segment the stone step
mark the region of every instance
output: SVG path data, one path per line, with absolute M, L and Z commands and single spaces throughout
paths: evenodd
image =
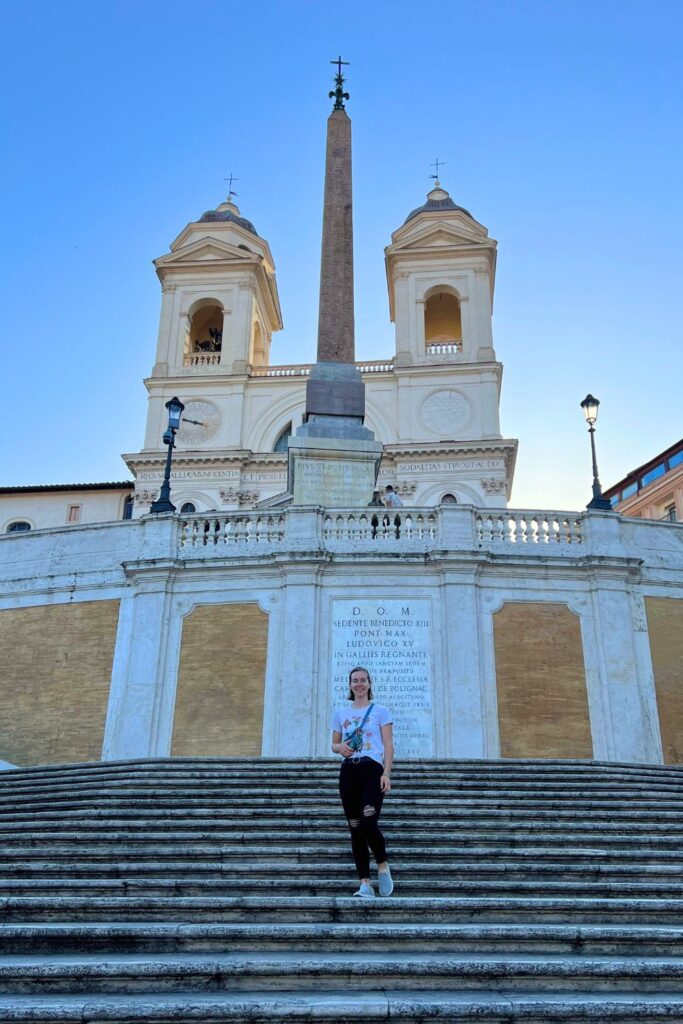
M 175 1021 L 197 1024 L 281 1024 L 285 1021 L 305 1020 L 309 1024 L 327 1024 L 331 1022 L 378 1024 L 391 1020 L 409 1024 L 437 1023 L 470 1024 L 474 1021 L 492 1024 L 580 1024 L 595 1020 L 615 1024 L 660 1024 L 664 1020 L 675 1022 L 683 1020 L 683 999 L 679 992 L 636 993 L 609 993 L 585 990 L 576 996 L 569 992 L 545 991 L 541 999 L 534 993 L 477 990 L 467 992 L 443 990 L 436 992 L 386 989 L 380 992 L 326 991 L 314 990 L 306 993 L 238 992 L 147 993 L 112 996 L 91 993 L 75 996 L 24 996 L 0 997 L 0 1019 L 4 1022 L 38 1023 L 60 1021 L 70 1024 L 104 1024 L 111 1021 L 130 1024 L 168 1024 Z
M 389 900 L 362 900 L 347 896 L 247 896 L 227 897 L 210 893 L 204 896 L 185 896 L 173 890 L 165 895 L 100 895 L 90 892 L 86 895 L 35 895 L 35 886 L 30 886 L 31 895 L 0 898 L 0 922 L 51 921 L 80 921 L 233 922 L 336 922 L 357 924 L 365 922 L 434 923 L 456 923 L 481 922 L 537 924 L 544 923 L 659 925 L 680 925 L 683 921 L 683 898 L 625 897 L 620 891 L 608 897 L 584 897 L 573 890 L 566 896 L 544 896 L 535 892 L 524 897 L 504 894 L 449 897 L 410 897 L 395 895 Z
M 292 772 L 254 777 L 197 776 L 185 778 L 144 777 L 84 781 L 80 779 L 50 783 L 26 783 L 5 788 L 0 785 L 0 800 L 5 801 L 9 792 L 13 797 L 30 799 L 72 793 L 87 795 L 98 793 L 132 793 L 154 791 L 161 789 L 187 793 L 205 791 L 213 794 L 241 792 L 245 787 L 254 792 L 267 791 L 273 793 L 307 791 L 313 788 L 322 792 L 337 791 L 339 770 L 334 770 L 313 778 Z M 478 792 L 540 794 L 558 789 L 557 780 L 550 778 L 480 779 L 446 774 L 419 777 L 396 769 L 392 774 L 393 781 L 402 791 L 437 792 L 445 790 L 450 794 Z M 615 791 L 650 794 L 655 798 L 666 796 L 680 797 L 682 780 L 644 781 L 606 777 L 562 780 L 561 793 L 577 795 Z
M 346 878 L 338 871 L 332 879 L 294 875 L 257 878 L 252 875 L 242 878 L 228 872 L 222 877 L 180 879 L 176 877 L 136 876 L 129 873 L 129 868 L 123 863 L 120 876 L 105 877 L 20 877 L 0 880 L 0 898 L 38 893 L 68 895 L 168 895 L 170 891 L 179 895 L 198 896 L 211 893 L 217 896 L 254 896 L 268 894 L 284 896 L 345 896 L 356 887 L 352 865 L 348 866 Z M 404 877 L 394 871 L 398 891 L 407 896 L 435 897 L 440 896 L 523 895 L 594 897 L 650 897 L 683 898 L 683 884 L 667 882 L 658 877 L 650 881 L 624 879 L 570 880 L 560 878 L 512 879 L 503 874 L 498 879 L 476 879 L 468 874 L 451 879 L 435 878 Z
M 524 811 L 530 818 L 543 814 L 552 817 L 559 813 L 571 819 L 643 820 L 646 815 L 665 821 L 667 815 L 680 822 L 683 815 L 683 801 L 663 800 L 659 802 L 642 799 L 603 801 L 579 800 L 571 801 L 521 799 L 517 801 L 469 797 L 446 802 L 428 797 L 411 799 L 393 797 L 386 801 L 384 814 L 412 817 L 415 821 L 462 817 L 464 813 L 506 813 Z M 198 796 L 175 800 L 167 794 L 160 793 L 155 797 L 119 797 L 97 801 L 97 811 L 140 812 L 153 815 L 184 816 L 198 810 L 225 814 L 230 801 Z M 322 816 L 326 813 L 337 816 L 341 813 L 338 796 L 317 795 L 298 799 L 285 797 L 279 799 L 250 796 L 240 798 L 240 807 L 231 806 L 229 812 L 231 816 L 253 818 L 263 814 L 294 817 L 306 815 Z M 0 810 L 0 821 L 32 820 L 39 812 L 86 811 L 92 808 L 92 801 L 65 798 L 61 800 L 21 804 Z
M 337 814 L 321 818 L 261 817 L 254 819 L 193 815 L 181 818 L 141 816 L 97 817 L 68 814 L 43 819 L 35 816 L 11 823 L 0 823 L 0 843 L 27 840 L 73 839 L 118 840 L 122 835 L 134 842 L 138 835 L 162 840 L 201 841 L 216 838 L 283 841 L 290 838 L 305 839 L 322 831 L 339 834 L 340 828 L 346 828 L 340 806 Z M 596 838 L 605 843 L 679 846 L 683 837 L 683 820 L 659 823 L 594 821 L 590 823 L 583 820 L 565 819 L 523 821 L 495 816 L 462 824 L 458 818 L 415 822 L 412 818 L 398 817 L 386 804 L 381 819 L 390 823 L 397 834 L 416 839 L 453 840 L 468 846 L 473 843 L 530 842 L 553 844 L 593 842 Z
M 71 839 L 55 834 L 47 838 L 1 840 L 5 866 L 22 863 L 67 861 L 71 864 L 119 863 L 123 857 L 135 862 L 149 861 L 184 863 L 198 859 L 205 861 L 241 861 L 247 855 L 251 864 L 263 861 L 287 864 L 334 859 L 336 863 L 348 861 L 350 845 L 346 836 L 331 838 L 323 845 L 318 838 L 298 836 L 288 843 L 258 841 L 248 835 L 241 841 L 225 842 L 216 837 L 215 841 L 191 842 L 180 839 L 150 841 L 142 837 L 84 841 L 84 837 Z M 408 865 L 440 862 L 442 867 L 450 861 L 484 863 L 503 861 L 507 864 L 545 862 L 560 866 L 572 865 L 593 869 L 597 859 L 602 866 L 650 866 L 683 873 L 683 850 L 676 841 L 667 846 L 609 845 L 594 838 L 593 843 L 576 846 L 567 842 L 547 846 L 535 843 L 479 846 L 446 842 L 443 837 L 425 846 L 391 840 L 391 859 Z
M 426 827 L 482 827 L 501 830 L 508 827 L 533 829 L 545 826 L 606 830 L 653 831 L 683 830 L 683 813 L 659 809 L 646 809 L 633 813 L 629 810 L 613 810 L 607 815 L 604 810 L 583 809 L 579 812 L 561 807 L 547 810 L 539 808 L 476 808 L 444 805 L 436 814 L 433 808 L 424 811 L 419 807 L 411 809 L 409 815 L 398 806 L 386 800 L 381 818 L 414 830 L 421 830 Z M 218 827 L 258 828 L 266 824 L 270 827 L 319 827 L 338 828 L 342 814 L 339 802 L 328 808 L 324 816 L 319 813 L 292 813 L 290 808 L 277 805 L 267 807 L 264 813 L 257 816 L 247 808 L 236 806 L 207 809 L 199 805 L 191 808 L 167 810 L 154 806 L 140 808 L 132 807 L 102 808 L 90 805 L 57 810 L 47 809 L 0 814 L 0 829 L 66 825 L 75 822 L 93 824 L 116 821 L 173 828 L 190 826 L 198 822 Z
M 309 952 L 349 952 L 380 953 L 418 949 L 422 952 L 459 953 L 477 952 L 515 954 L 519 953 L 568 954 L 599 956 L 630 956 L 637 947 L 638 957 L 683 956 L 683 927 L 604 925 L 501 924 L 405 923 L 303 923 L 281 922 L 273 923 L 201 924 L 168 922 L 116 923 L 95 921 L 87 924 L 30 924 L 4 925 L 0 931 L 0 953 L 7 955 L 27 954 L 164 953 L 175 952 L 212 953 L 295 950 Z
M 180 757 L 162 756 L 121 760 L 50 764 L 11 769 L 3 773 L 3 778 L 15 780 L 72 775 L 85 777 L 124 773 L 141 774 L 200 772 L 238 772 L 260 774 L 295 767 L 300 773 L 327 769 L 338 762 L 338 758 L 326 751 L 324 756 L 297 758 L 295 762 L 291 758 L 275 757 Z M 616 773 L 643 776 L 681 776 L 681 766 L 638 762 L 603 761 L 587 759 L 527 758 L 484 759 L 432 758 L 428 760 L 405 758 L 400 763 L 412 771 L 432 772 L 457 771 L 473 775 L 480 773 L 505 776 L 511 773 L 586 774 L 593 776 L 608 773 Z
M 0 991 L 6 994 L 146 993 L 204 991 L 310 991 L 329 987 L 358 992 L 385 988 L 433 991 L 441 989 L 475 990 L 502 987 L 506 990 L 542 993 L 547 989 L 574 993 L 604 988 L 614 992 L 683 992 L 683 959 L 675 957 L 638 957 L 492 953 L 451 954 L 407 952 L 391 953 L 310 953 L 291 948 L 286 952 L 250 952 L 230 954 L 107 954 L 106 958 L 94 955 L 3 956 L 0 962 Z
M 251 856 L 260 855 L 261 849 L 282 851 L 285 856 L 301 851 L 309 855 L 324 850 L 326 854 L 347 854 L 349 846 L 347 837 L 340 838 L 340 821 L 336 826 L 325 829 L 329 835 L 324 847 L 319 846 L 323 829 L 317 826 L 294 829 L 255 829 L 251 831 L 224 829 L 179 829 L 122 825 L 120 831 L 103 826 L 86 828 L 0 829 L 0 847 L 15 856 L 17 849 L 26 850 L 26 856 L 37 856 L 41 850 L 50 857 L 73 847 L 83 851 L 85 844 L 92 853 L 118 846 L 136 854 L 148 847 L 163 851 L 182 846 L 186 852 L 213 849 L 242 855 L 248 846 Z M 642 861 L 676 861 L 683 856 L 683 831 L 655 835 L 623 833 L 601 834 L 596 831 L 531 831 L 492 829 L 469 834 L 467 829 L 415 829 L 411 832 L 391 820 L 385 830 L 391 842 L 391 855 L 410 859 L 414 856 L 440 856 L 440 850 L 459 856 L 470 856 L 474 850 L 478 856 L 494 856 L 504 851 L 511 857 L 530 854 L 552 856 L 554 851 L 564 852 L 570 848 L 580 854 L 622 859 L 635 856 Z
M 319 861 L 313 861 L 305 850 L 287 862 L 278 857 L 251 858 L 247 849 L 239 860 L 232 853 L 221 860 L 216 849 L 210 859 L 175 854 L 166 858 L 131 859 L 124 848 L 118 857 L 116 848 L 99 858 L 90 856 L 87 849 L 75 856 L 47 859 L 41 850 L 35 860 L 4 856 L 2 881 L 10 882 L 15 879 L 106 878 L 125 876 L 139 878 L 173 876 L 179 883 L 189 878 L 223 881 L 226 876 L 249 884 L 271 879 L 287 883 L 303 864 L 309 880 L 333 881 L 351 867 L 350 851 Z M 422 856 L 413 862 L 404 861 L 392 855 L 392 873 L 404 883 L 428 882 L 436 875 L 443 882 L 467 876 L 470 883 L 499 878 L 528 881 L 559 880 L 633 882 L 664 885 L 669 889 L 683 889 L 683 875 L 680 864 L 644 863 L 631 858 L 622 863 L 611 862 L 600 857 L 570 858 L 568 862 L 555 856 L 543 860 L 524 857 L 512 859 L 504 854 L 498 859 L 469 856 L 461 858 L 448 857 L 437 864 Z

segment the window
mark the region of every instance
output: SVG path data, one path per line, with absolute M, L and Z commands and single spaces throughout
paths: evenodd
M 671 469 L 683 462 L 683 449 L 671 456 L 668 460 L 669 468 Z
M 457 504 L 457 498 L 451 493 L 447 493 L 442 496 L 441 500 L 441 504 Z
M 616 508 L 615 507 L 620 501 L 621 500 L 619 494 L 617 493 L 612 496 L 609 500 L 612 508 Z
M 665 513 L 663 519 L 673 522 L 677 521 L 676 507 L 674 503 L 670 505 L 665 507 Z
M 653 481 L 663 475 L 666 471 L 665 464 L 662 462 L 647 473 L 642 477 L 640 483 L 643 488 Z
M 291 423 L 286 426 L 276 440 L 273 450 L 275 452 L 287 453 L 288 449 L 288 440 L 292 433 L 292 425 Z
M 79 504 L 72 504 L 68 506 L 66 521 L 68 524 L 79 523 L 81 518 L 81 512 L 82 506 Z
M 184 502 L 180 509 L 180 514 L 192 514 L 196 512 L 196 505 L 192 502 Z
M 132 495 L 128 495 L 125 499 L 123 509 L 122 519 L 126 520 L 128 519 L 132 519 L 134 500 Z
M 638 487 L 637 482 L 634 482 L 623 489 L 621 493 L 621 499 L 619 499 L 623 501 L 631 496 L 637 493 Z
M 32 527 L 31 528 L 31 524 L 25 521 L 16 521 L 9 524 L 6 530 L 7 533 L 16 533 L 30 531 Z

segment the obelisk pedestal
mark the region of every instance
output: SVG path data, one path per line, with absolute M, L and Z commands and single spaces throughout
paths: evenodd
M 344 108 L 343 78 L 340 64 L 336 79 L 335 106 L 328 120 L 320 289 L 317 360 L 307 381 L 305 422 L 289 440 L 289 488 L 294 504 L 320 504 L 328 506 L 367 506 L 372 497 L 382 451 L 372 432 L 363 425 L 365 412 L 365 387 L 355 362 L 351 151 L 351 122 Z

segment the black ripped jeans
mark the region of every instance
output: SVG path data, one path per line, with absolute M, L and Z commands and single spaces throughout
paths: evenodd
M 359 878 L 369 878 L 370 866 L 369 850 L 371 850 L 378 865 L 386 860 L 386 849 L 384 837 L 378 826 L 378 821 L 384 797 L 380 787 L 380 781 L 383 771 L 382 765 L 372 759 L 365 757 L 355 764 L 351 758 L 344 760 L 340 769 L 339 790 L 344 811 L 349 825 L 353 855 Z

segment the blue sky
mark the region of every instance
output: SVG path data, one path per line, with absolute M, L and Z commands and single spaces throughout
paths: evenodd
M 432 6 L 409 3 L 229 3 L 216 0 L 9 2 L 0 2 L 0 27 L 7 43 L 0 72 L 3 260 L 1 283 L 5 437 L 0 465 L 2 485 L 125 479 L 120 453 L 141 448 L 147 408 L 143 380 L 153 365 L 161 292 L 151 263 L 186 224 L 223 199 L 230 170 L 237 174 L 240 210 L 271 243 L 286 327 L 273 341 L 273 362 L 310 362 L 315 354 L 324 145 L 332 56 L 348 58 L 349 115 L 353 118 L 357 357 L 387 357 L 393 350 L 382 255 L 392 232 L 425 196 L 434 157 L 445 161 L 441 182 L 500 242 L 493 332 L 503 366 L 502 432 L 521 441 L 512 503 L 517 507 L 580 508 L 590 499 L 590 450 L 579 402 L 589 390 L 602 400 L 597 437 L 601 479 L 606 486 L 683 436 L 679 412 L 683 323 L 681 310 L 683 6 L 680 2 L 456 2 Z

